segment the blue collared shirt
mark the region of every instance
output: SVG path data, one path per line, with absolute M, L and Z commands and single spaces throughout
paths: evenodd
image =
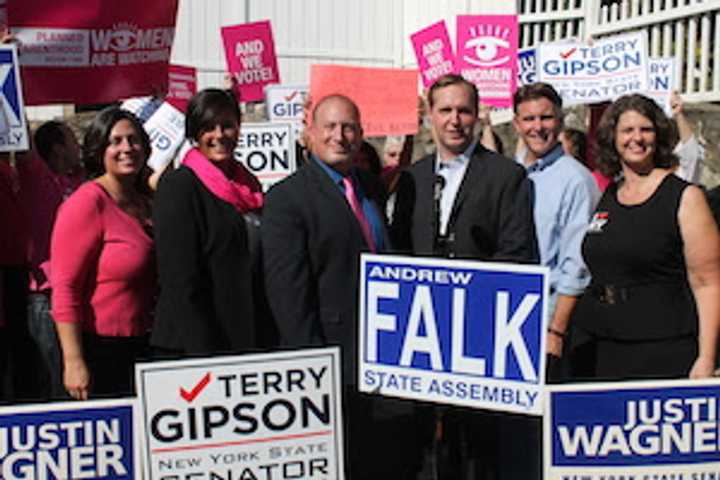
M 534 217 L 538 243 L 542 264 L 550 268 L 551 313 L 554 309 L 556 294 L 576 296 L 582 293 L 590 281 L 590 276 L 581 254 L 581 245 L 589 223 L 600 196 L 600 192 L 589 170 L 574 158 L 564 154 L 560 143 L 556 147 L 534 163 L 526 168 L 534 189 Z M 517 162 L 524 165 L 523 158 L 516 158 Z
M 438 152 L 436 156 L 436 172 L 445 179 L 445 185 L 441 191 L 440 204 L 439 233 L 444 236 L 447 232 L 447 228 L 454 203 L 456 197 L 463 179 L 472 154 L 478 141 L 473 141 L 463 153 L 446 161 L 442 161 Z
M 371 230 L 377 253 L 383 251 L 385 247 L 383 221 L 371 200 L 366 197 L 355 172 L 353 167 L 350 172 L 351 177 L 355 191 Z M 343 184 L 343 176 L 339 173 L 313 155 L 310 157 L 328 174 L 331 179 L 339 188 L 343 196 L 345 196 L 345 188 Z

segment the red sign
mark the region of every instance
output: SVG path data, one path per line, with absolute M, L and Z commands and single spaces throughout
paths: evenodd
M 21 43 L 20 59 L 26 104 L 70 103 L 84 104 L 113 102 L 121 98 L 148 95 L 168 89 L 168 64 L 173 41 L 178 0 L 125 0 L 121 1 L 93 0 L 74 0 L 70 2 L 49 2 L 45 0 L 8 0 L 9 26 Z
M 330 65 L 311 65 L 310 95 L 313 102 L 317 102 L 326 96 L 333 94 L 342 94 L 353 100 L 361 111 L 361 120 L 365 136 L 401 135 L 418 133 L 418 70 L 410 70 L 357 67 Z
M 239 98 L 242 102 L 252 102 L 264 100 L 263 86 L 280 82 L 271 24 L 268 20 L 258 22 L 222 28 L 221 31 L 224 44 L 228 70 L 236 78 Z
M 185 112 L 190 99 L 196 93 L 197 89 L 196 69 L 191 67 L 176 65 L 169 65 L 169 76 L 168 93 L 165 100 L 181 112 Z

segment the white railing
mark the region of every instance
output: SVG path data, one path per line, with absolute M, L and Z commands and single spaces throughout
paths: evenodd
M 678 87 L 687 101 L 720 101 L 720 0 L 517 0 L 520 26 L 520 44 L 524 47 L 537 45 L 541 42 L 554 41 L 569 37 L 596 38 L 633 30 L 643 29 L 648 32 L 650 55 L 656 57 L 677 57 L 677 70 Z
M 520 44 L 521 48 L 533 46 L 545 41 L 555 41 L 572 37 L 584 38 L 585 10 L 583 6 L 585 0 L 518 0 L 518 6 L 517 11 L 519 16 L 520 30 Z

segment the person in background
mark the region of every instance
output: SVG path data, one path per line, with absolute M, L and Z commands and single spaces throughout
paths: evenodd
M 31 213 L 29 221 L 30 233 L 29 253 L 30 273 L 28 316 L 28 330 L 34 341 L 33 350 L 37 349 L 38 361 L 32 376 L 38 383 L 38 400 L 66 397 L 62 381 L 61 359 L 55 327 L 50 314 L 50 239 L 58 208 L 85 180 L 85 171 L 81 162 L 80 146 L 73 132 L 65 123 L 50 120 L 39 127 L 33 137 L 34 150 L 17 166 L 23 202 Z
M 380 158 L 375 148 L 372 144 L 367 141 L 363 141 L 358 152 L 355 156 L 353 161 L 356 167 L 360 168 L 374 175 L 379 178 L 382 172 L 382 166 Z
M 705 155 L 705 149 L 698 139 L 694 131 L 694 127 L 685 114 L 684 105 L 682 98 L 677 91 L 672 93 L 670 103 L 672 112 L 672 116 L 676 123 L 679 136 L 679 140 L 673 151 L 680 161 L 675 172 L 676 175 L 690 183 L 699 184 L 702 172 Z
M 504 153 L 504 146 L 501 139 L 493 129 L 492 127 L 491 118 L 492 107 L 481 102 L 480 103 L 478 110 L 477 128 L 479 128 L 479 143 L 487 149 L 498 153 L 502 156 Z
M 588 138 L 586 133 L 577 129 L 568 127 L 564 127 L 559 136 L 560 141 L 566 154 L 574 158 L 584 165 L 590 170 L 598 188 L 602 193 L 613 180 L 606 176 L 591 164 L 588 146 Z
M 400 136 L 388 136 L 384 142 L 382 164 L 383 170 L 398 168 L 400 165 L 401 154 L 407 138 Z
M 649 98 L 636 94 L 621 97 L 608 108 L 601 119 L 598 131 L 599 166 L 610 177 L 622 172 L 622 178 L 606 190 L 595 212 L 582 245 L 583 256 L 592 276 L 592 281 L 574 312 L 572 323 L 573 332 L 569 352 L 575 376 L 582 378 L 617 380 L 649 378 L 702 378 L 711 376 L 715 368 L 720 320 L 720 234 L 701 189 L 672 174 L 678 163 L 677 157 L 672 153 L 678 137 L 676 130 L 661 109 Z
M 565 153 L 569 156 L 574 158 L 589 169 L 590 169 L 587 160 L 587 135 L 581 130 L 569 127 L 563 127 L 558 138 Z
M 151 221 L 151 206 L 145 174 L 145 163 L 151 151 L 149 138 L 135 116 L 116 107 L 109 107 L 97 114 L 84 137 L 83 160 L 94 180 L 85 183 L 63 203 L 58 213 L 51 240 L 50 265 L 52 292 L 52 316 L 55 321 L 63 358 L 63 379 L 66 390 L 75 399 L 133 395 L 134 363 L 147 355 L 148 339 L 153 301 L 156 291 L 156 273 Z
M 22 373 L 26 361 L 17 361 L 21 356 L 25 356 L 31 343 L 27 326 L 28 276 L 28 268 L 29 222 L 30 216 L 22 199 L 17 169 L 17 165 L 28 154 L 24 153 L 16 154 L 0 153 L 0 227 L 0 308 L 0 365 L 0 401 L 10 402 L 35 398 L 36 392 L 34 386 L 30 384 Z M 31 369 L 35 367 L 32 361 Z
M 190 356 L 239 353 L 257 348 L 261 328 L 258 310 L 258 291 L 254 279 L 255 263 L 259 263 L 259 234 L 256 221 L 264 202 L 259 181 L 233 156 L 240 130 L 241 116 L 237 101 L 232 91 L 211 88 L 200 91 L 190 101 L 186 113 L 185 134 L 192 146 L 177 170 L 167 172 L 160 180 L 155 200 L 154 215 L 160 287 L 155 324 L 151 339 L 156 356 L 174 358 Z
M 394 214 L 398 181 L 403 170 L 411 164 L 414 139 L 414 135 L 406 135 L 405 137 L 393 136 L 387 137 L 383 149 L 383 163 L 381 179 L 387 191 L 386 212 L 387 222 L 391 222 Z

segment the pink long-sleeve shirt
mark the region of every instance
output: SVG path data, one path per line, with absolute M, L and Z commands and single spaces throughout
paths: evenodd
M 24 160 L 18 163 L 17 168 L 20 186 L 20 196 L 22 203 L 30 214 L 27 221 L 29 230 L 28 257 L 30 268 L 30 292 L 40 292 L 49 289 L 49 256 L 51 233 L 59 206 L 65 199 L 83 183 L 84 174 L 61 175 L 54 173 L 36 153 L 31 151 Z
M 52 314 L 55 321 L 61 323 L 80 322 L 84 331 L 103 336 L 139 336 L 148 333 L 157 282 L 153 242 L 137 220 L 123 211 L 98 183 L 91 181 L 81 186 L 60 208 L 52 234 L 51 251 Z

